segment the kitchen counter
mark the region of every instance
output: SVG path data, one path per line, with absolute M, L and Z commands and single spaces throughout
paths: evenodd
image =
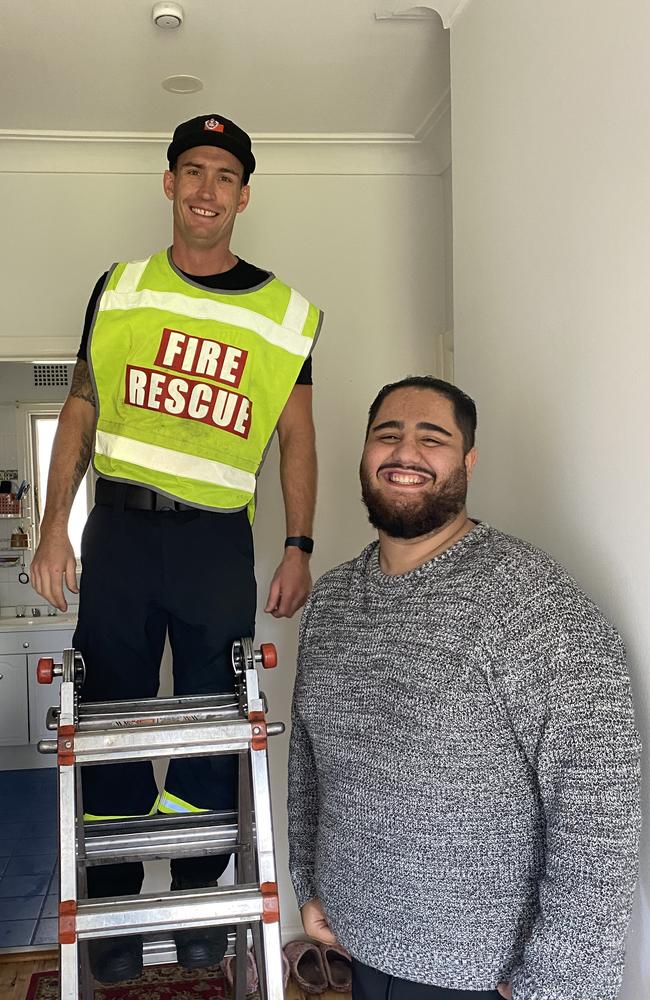
M 39 617 L 31 617 L 16 618 L 15 615 L 9 616 L 0 616 L 0 632 L 44 631 L 75 628 L 78 613 L 74 612 L 60 613 L 54 616 L 43 615 Z

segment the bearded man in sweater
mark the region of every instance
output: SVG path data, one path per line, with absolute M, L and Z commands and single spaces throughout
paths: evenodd
M 319 941 L 344 945 L 353 957 L 353 1000 L 615 1000 L 621 982 L 625 939 L 637 869 L 639 826 L 639 740 L 635 729 L 623 646 L 618 634 L 565 570 L 546 553 L 466 515 L 466 491 L 476 459 L 474 402 L 452 384 L 428 377 L 412 377 L 383 388 L 371 407 L 361 469 L 363 498 L 380 538 L 357 557 L 322 576 L 303 612 L 294 702 L 289 776 L 290 868 L 306 932 Z

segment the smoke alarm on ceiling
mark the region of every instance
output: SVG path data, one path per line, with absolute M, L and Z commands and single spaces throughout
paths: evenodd
M 155 4 L 152 9 L 152 18 L 155 25 L 161 28 L 172 29 L 177 29 L 183 24 L 184 14 L 183 8 L 179 4 L 172 2 L 160 2 Z

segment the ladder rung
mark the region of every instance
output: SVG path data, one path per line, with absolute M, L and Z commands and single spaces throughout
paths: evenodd
M 89 864 L 105 864 L 122 860 L 128 861 L 144 859 L 153 860 L 235 852 L 242 849 L 238 837 L 237 813 L 230 811 L 225 811 L 177 816 L 159 815 L 143 818 L 125 820 L 95 821 L 85 824 L 85 857 L 79 856 Z
M 126 701 L 83 703 L 79 704 L 79 731 L 99 730 L 132 725 L 142 725 L 143 721 L 159 723 L 236 719 L 241 717 L 239 702 L 233 693 L 200 696 L 175 697 L 124 702 Z M 58 727 L 59 708 L 50 708 L 47 717 L 47 728 L 52 730 Z
M 168 893 L 78 901 L 76 920 L 77 935 L 80 940 L 127 935 L 137 933 L 162 932 L 174 929 L 254 922 L 262 918 L 264 902 L 259 886 L 248 886 L 214 888 Z
M 225 692 L 206 695 L 184 696 L 172 696 L 165 698 L 154 698 L 124 701 L 126 700 L 91 702 L 80 702 L 79 709 L 80 717 L 87 716 L 114 715 L 122 713 L 137 714 L 151 710 L 163 712 L 167 711 L 180 710 L 185 714 L 194 708 L 225 707 L 238 708 L 238 699 L 234 692 Z
M 132 760 L 240 753 L 250 749 L 253 738 L 253 724 L 246 720 L 203 723 L 192 722 L 181 725 L 140 726 L 85 732 L 75 731 L 73 752 L 76 764 L 103 763 L 112 763 Z M 267 733 L 270 737 L 284 732 L 284 723 L 272 723 L 267 725 Z

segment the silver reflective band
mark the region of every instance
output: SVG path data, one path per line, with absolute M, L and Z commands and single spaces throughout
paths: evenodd
M 146 290 L 129 292 L 105 291 L 100 299 L 99 312 L 141 309 L 155 309 L 168 313 L 175 313 L 182 317 L 219 322 L 251 331 L 267 342 L 296 356 L 307 357 L 313 345 L 312 338 L 301 334 L 249 309 L 209 299 L 195 298 L 180 293 Z M 291 299 L 287 311 L 293 324 L 305 310 L 297 300 L 293 309 Z
M 95 453 L 114 460 L 128 463 L 156 472 L 163 468 L 167 473 L 241 491 L 251 495 L 255 492 L 256 482 L 255 475 L 226 464 L 125 437 L 108 433 L 104 431 L 96 431 Z

